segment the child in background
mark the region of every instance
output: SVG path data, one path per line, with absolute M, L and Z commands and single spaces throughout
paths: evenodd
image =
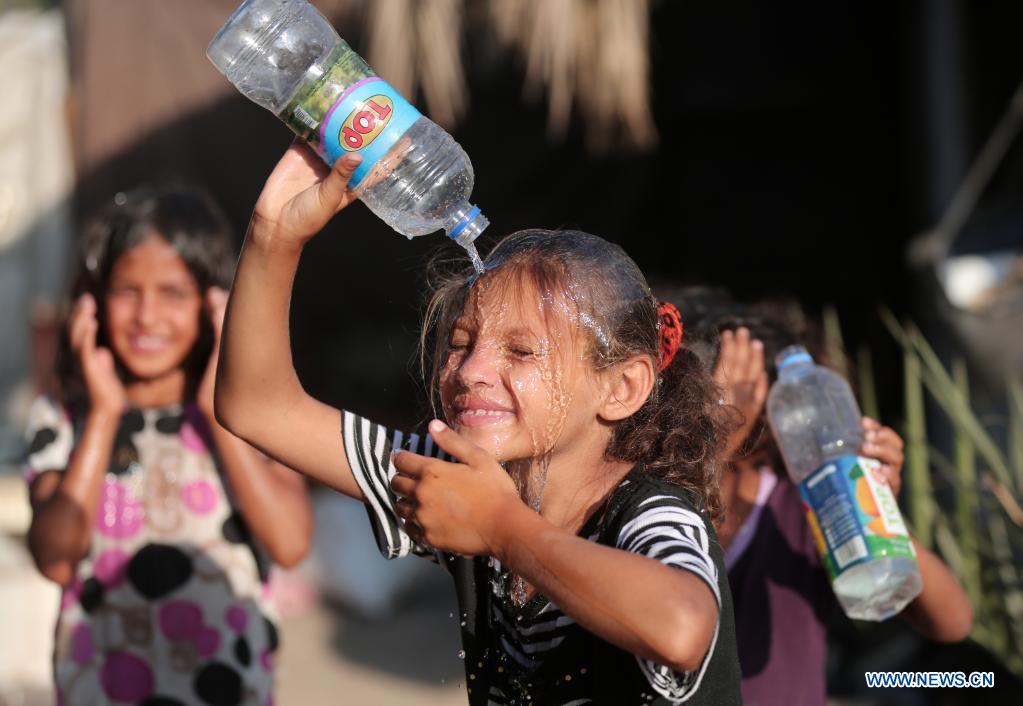
M 468 696 L 471 704 L 738 704 L 739 700 L 731 605 L 712 520 L 718 510 L 716 461 L 721 413 L 708 373 L 683 346 L 677 311 L 657 304 L 636 265 L 616 246 L 582 232 L 525 231 L 508 236 L 489 254 L 483 275 L 454 277 L 439 287 L 428 309 L 426 332 L 434 337 L 432 386 L 445 419 L 429 422 L 429 437 L 392 431 L 307 396 L 294 373 L 288 331 L 290 290 L 302 247 L 354 198 L 346 185 L 359 157 L 344 156 L 329 170 L 306 146 L 295 144 L 270 176 L 256 205 L 229 302 L 216 392 L 218 416 L 228 427 L 282 462 L 368 505 L 382 552 L 391 557 L 420 553 L 437 559 L 454 577 L 460 608 Z
M 272 697 L 272 656 L 278 637 L 266 599 L 267 564 L 263 550 L 280 565 L 295 565 L 307 551 L 311 534 L 311 514 L 302 477 L 264 457 L 213 419 L 214 372 L 233 259 L 226 223 L 206 197 L 190 191 L 173 189 L 122 193 L 83 236 L 71 292 L 72 305 L 62 346 L 57 385 L 58 401 L 40 397 L 32 407 L 27 467 L 33 516 L 28 538 L 30 550 L 42 574 L 65 587 L 56 633 L 54 668 L 59 704 L 269 704 Z
M 724 393 L 723 402 L 735 408 L 744 420 L 726 443 L 727 464 L 720 483 L 727 516 L 719 532 L 735 603 L 738 650 L 743 675 L 742 690 L 746 706 L 806 704 L 823 706 L 826 701 L 825 665 L 826 651 L 826 624 L 838 605 L 807 524 L 797 488 L 788 477 L 763 413 L 770 380 L 777 378 L 773 362 L 777 353 L 791 344 L 805 345 L 818 363 L 827 361 L 797 304 L 769 301 L 746 305 L 733 302 L 726 292 L 693 289 L 677 293 L 677 299 L 691 303 L 690 331 Z M 965 639 L 972 626 L 972 611 L 964 591 L 942 560 L 913 540 L 924 585 L 922 593 L 900 614 L 922 635 L 933 640 L 950 642 Z M 882 461 L 880 481 L 890 484 L 897 498 L 903 457 L 903 441 L 894 430 L 864 416 L 864 444 L 859 453 Z

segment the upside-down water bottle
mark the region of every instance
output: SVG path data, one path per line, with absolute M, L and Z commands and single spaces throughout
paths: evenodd
M 447 132 L 422 115 L 392 87 L 376 75 L 366 62 L 341 39 L 327 20 L 305 0 L 246 0 L 230 17 L 208 46 L 207 56 L 243 95 L 275 114 L 331 164 L 348 151 L 360 153 L 362 162 L 349 183 L 359 199 L 395 230 L 411 238 L 444 229 L 447 235 L 467 248 L 490 222 L 468 201 L 475 177 L 468 156 Z
M 798 488 L 807 519 L 835 593 L 846 614 L 855 619 L 881 621 L 900 611 L 923 589 L 915 553 L 892 490 L 872 476 L 881 463 L 858 455 L 862 442 L 861 415 L 850 386 L 840 375 L 815 363 L 802 345 L 785 348 L 777 357 L 778 379 L 769 393 L 767 408 L 769 422 L 789 473 Z

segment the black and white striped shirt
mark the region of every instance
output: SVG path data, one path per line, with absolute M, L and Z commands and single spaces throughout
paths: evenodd
M 719 605 L 719 621 L 707 656 L 696 671 L 680 673 L 630 654 L 591 634 L 540 594 L 520 606 L 512 601 L 508 574 L 493 557 L 470 559 L 428 550 L 411 541 L 396 515 L 389 480 L 397 472 L 391 462 L 391 450 L 403 449 L 430 456 L 445 457 L 429 436 L 403 435 L 346 412 L 342 414 L 345 454 L 364 496 L 380 551 L 386 558 L 432 554 L 452 573 L 463 619 L 462 637 L 466 655 L 466 684 L 471 706 L 537 705 L 554 706 L 648 704 L 741 704 L 731 599 L 717 539 L 706 513 L 698 511 L 684 490 L 634 469 L 580 532 L 586 539 L 647 557 L 696 575 L 708 584 Z

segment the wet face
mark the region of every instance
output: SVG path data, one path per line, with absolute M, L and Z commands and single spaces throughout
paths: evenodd
M 105 301 L 106 333 L 116 358 L 131 375 L 140 380 L 158 379 L 181 369 L 199 336 L 202 299 L 196 280 L 172 246 L 155 234 L 124 253 L 117 261 L 112 270 Z
M 447 421 L 461 434 L 494 455 L 500 461 L 535 459 L 564 450 L 589 438 L 599 424 L 600 382 L 587 353 L 587 332 L 583 334 L 576 305 L 563 295 L 537 292 L 535 286 L 514 276 L 493 280 L 493 274 L 475 284 L 462 313 L 453 326 L 448 341 L 448 353 L 440 375 L 441 400 Z

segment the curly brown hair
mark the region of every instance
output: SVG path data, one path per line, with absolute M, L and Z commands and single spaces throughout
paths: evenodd
M 513 233 L 499 242 L 485 259 L 485 273 L 479 276 L 463 267 L 453 272 L 446 265 L 430 283 L 432 294 L 425 311 L 420 360 L 424 377 L 429 380 L 430 400 L 436 414 L 441 371 L 448 354 L 449 334 L 481 278 L 493 283 L 495 275 L 515 277 L 533 286 L 543 300 L 560 295 L 576 307 L 576 322 L 585 339 L 587 358 L 596 372 L 639 355 L 647 355 L 656 363 L 659 355 L 658 304 L 637 264 L 617 245 L 585 232 L 531 229 Z M 639 464 L 646 471 L 688 490 L 716 521 L 722 512 L 719 488 L 719 451 L 732 420 L 717 402 L 720 395 L 700 359 L 683 345 L 668 366 L 659 374 L 650 396 L 638 411 L 615 425 L 605 458 Z

